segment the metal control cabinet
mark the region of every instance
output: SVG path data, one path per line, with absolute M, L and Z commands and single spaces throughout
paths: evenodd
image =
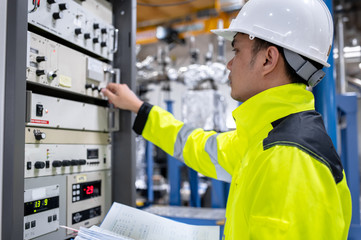
M 65 106 L 67 101 L 73 101 L 70 108 L 82 102 L 83 96 L 85 105 L 89 104 L 101 109 L 105 108 L 96 101 L 92 102 L 89 98 L 104 101 L 98 90 L 109 82 L 120 78 L 134 90 L 135 84 L 135 23 L 136 1 L 112 1 L 114 18 L 104 18 L 91 7 L 92 2 L 99 2 L 103 0 L 89 0 L 90 7 L 80 1 L 65 0 L 52 4 L 48 1 L 41 1 L 40 7 L 28 15 L 32 8 L 26 5 L 23 0 L 4 0 L 6 9 L 1 9 L 1 25 L 7 39 L 2 47 L 6 61 L 4 69 L 4 95 L 1 121 L 3 134 L 1 163 L 3 171 L 2 182 L 1 221 L 0 233 L 2 239 L 67 239 L 70 235 L 58 226 L 63 225 L 84 226 L 99 223 L 113 201 L 135 206 L 135 147 L 134 134 L 131 129 L 134 117 L 128 112 L 122 112 L 116 122 L 120 128 L 109 135 L 108 112 L 106 119 L 102 121 L 99 113 L 95 129 L 88 126 L 67 126 L 61 127 L 62 123 L 51 126 L 25 121 L 31 114 L 40 115 L 41 107 L 36 107 L 33 113 L 26 97 L 26 90 L 31 90 L 33 97 L 37 95 L 61 100 Z M 79 201 L 74 199 L 81 198 L 81 194 L 69 188 L 78 185 L 87 187 L 92 195 L 92 187 L 96 189 L 101 188 L 101 196 L 93 195 L 93 204 L 82 204 L 83 209 L 71 209 Z M 49 43 L 46 61 L 37 58 L 42 47 L 28 48 L 28 25 L 30 32 L 44 38 L 42 43 Z M 85 142 L 83 132 L 99 134 L 102 140 L 105 132 L 107 144 L 96 142 Z M 30 159 L 33 171 L 31 175 L 25 175 L 28 167 L 26 160 L 27 151 L 36 151 L 35 159 Z M 87 150 L 98 149 L 98 159 L 88 159 Z M 61 160 L 75 160 L 71 166 L 66 166 L 68 162 L 59 167 L 55 157 Z M 24 216 L 24 210 L 29 210 L 29 205 L 33 211 L 43 207 L 41 212 Z M 78 143 L 66 144 L 67 136 L 81 139 Z M 80 73 L 71 69 L 78 64 L 84 65 L 84 72 Z M 59 191 L 49 195 L 43 193 L 58 187 Z M 41 99 L 44 114 L 48 100 Z M 65 156 L 64 152 L 78 152 L 82 153 Z M 63 106 L 57 105 L 52 112 L 58 112 Z M 59 196 L 59 207 L 52 201 Z M 117 75 L 116 69 L 127 69 L 121 73 Z M 52 140 L 54 132 L 60 139 Z M 92 179 L 98 173 L 104 177 Z M 105 198 L 105 192 L 110 193 L 111 198 Z M 55 206 L 46 207 L 50 200 Z M 51 122 L 58 119 L 39 119 Z M 47 172 L 41 170 L 63 169 Z M 105 12 L 109 11 L 106 6 L 101 11 Z M 92 176 L 86 182 L 84 176 Z M 67 219 L 70 215 L 76 223 Z M 40 20 L 35 22 L 36 14 Z M 26 198 L 36 192 L 32 198 Z M 45 71 L 36 73 L 37 69 Z M 74 179 L 79 183 L 71 183 Z M 61 92 L 67 93 L 62 97 Z

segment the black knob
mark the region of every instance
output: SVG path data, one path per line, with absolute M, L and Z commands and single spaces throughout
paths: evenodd
M 93 43 L 99 43 L 99 39 L 97 38 L 93 38 Z
M 75 34 L 78 35 L 82 34 L 82 29 L 80 28 L 76 28 L 75 30 Z
M 84 159 L 80 159 L 79 161 L 79 165 L 86 165 L 86 160 Z
M 68 9 L 68 5 L 65 3 L 61 3 L 60 5 L 59 3 L 59 8 L 61 11 L 66 10 Z
M 93 26 L 93 28 L 94 30 L 99 29 L 99 24 L 98 23 L 94 23 Z
M 56 3 L 56 0 L 47 0 L 48 4 L 52 4 Z
M 63 16 L 62 12 L 56 12 L 54 13 L 53 14 L 53 19 L 57 20 L 62 18 Z
M 62 166 L 70 166 L 71 164 L 70 160 L 63 160 L 62 162 Z
M 85 87 L 87 89 L 91 88 L 92 90 L 94 88 L 94 84 L 86 84 Z
M 45 162 L 37 161 L 34 165 L 35 168 L 37 169 L 41 169 L 45 168 Z
M 46 138 L 46 134 L 45 133 L 40 131 L 41 130 L 34 130 L 33 132 L 36 140 L 41 140 Z
M 37 56 L 36 59 L 37 62 L 39 63 L 47 60 L 48 59 L 44 56 Z
M 56 168 L 57 167 L 61 167 L 62 166 L 62 162 L 58 160 L 56 160 L 52 162 L 52 166 Z
M 98 91 L 99 89 L 99 87 L 94 85 L 93 84 L 92 90 L 95 91 L 95 90 Z
M 107 29 L 106 28 L 102 28 L 101 31 L 102 34 L 106 34 L 107 33 Z
M 105 42 L 101 42 L 101 47 L 106 47 L 107 45 L 107 43 Z
M 71 165 L 74 166 L 79 165 L 79 160 L 71 160 Z
M 36 74 L 37 76 L 41 76 L 46 74 L 45 71 L 46 70 L 36 70 Z
M 90 39 L 91 38 L 90 33 L 85 33 L 84 36 L 85 39 Z

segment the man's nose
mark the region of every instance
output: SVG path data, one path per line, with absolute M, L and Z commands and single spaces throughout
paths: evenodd
M 227 69 L 230 70 L 231 70 L 231 68 L 233 61 L 233 57 L 227 64 Z

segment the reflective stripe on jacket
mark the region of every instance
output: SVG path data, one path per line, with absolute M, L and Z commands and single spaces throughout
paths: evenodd
M 158 107 L 143 103 L 134 124 L 134 130 L 145 138 L 197 171 L 209 177 L 231 182 L 226 212 L 225 239 L 239 240 L 250 239 L 303 239 L 321 239 L 334 240 L 347 239 L 351 218 L 351 199 L 341 162 L 326 132 L 320 115 L 314 111 L 314 98 L 311 92 L 307 91 L 303 84 L 289 84 L 269 89 L 254 96 L 237 108 L 233 113 L 237 130 L 218 134 L 216 132 L 193 128 L 175 119 L 172 115 Z

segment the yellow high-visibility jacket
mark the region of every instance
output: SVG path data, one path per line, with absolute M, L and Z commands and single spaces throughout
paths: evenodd
M 269 89 L 254 96 L 237 108 L 233 113 L 237 128 L 233 131 L 217 134 L 216 132 L 193 128 L 175 119 L 172 115 L 158 107 L 145 103 L 138 113 L 133 129 L 138 133 L 190 167 L 206 176 L 231 182 L 226 212 L 225 239 L 234 240 L 256 239 L 265 240 L 270 239 L 305 240 L 315 239 L 336 240 L 347 239 L 351 218 L 351 199 L 342 165 L 331 141 L 325 130 L 321 116 L 314 109 L 314 98 L 312 93 L 306 90 L 304 84 L 289 84 Z

